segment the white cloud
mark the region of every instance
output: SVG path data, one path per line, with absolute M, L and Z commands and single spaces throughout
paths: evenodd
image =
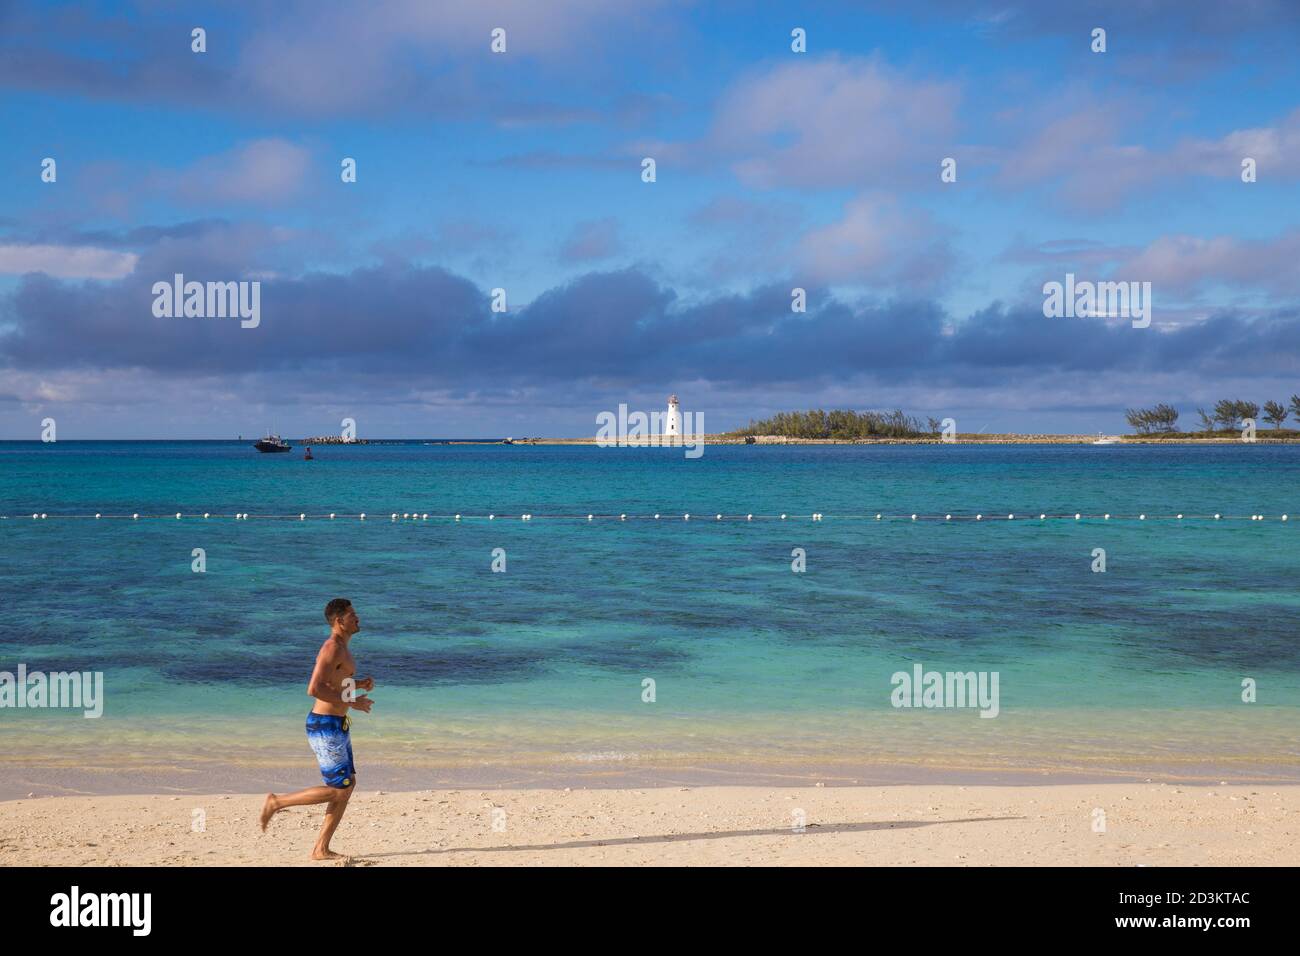
M 229 201 L 240 202 L 277 203 L 291 199 L 303 189 L 310 177 L 311 157 L 309 150 L 279 138 L 270 138 L 252 141 L 220 154 L 206 157 L 185 170 L 161 177 L 181 199 L 193 202 Z
M 932 289 L 946 274 L 952 260 L 941 230 L 923 210 L 903 210 L 893 198 L 877 194 L 858 196 L 847 204 L 841 219 L 828 225 L 810 230 L 800 239 L 797 257 L 803 274 L 818 282 L 847 283 L 875 286 L 906 285 L 912 294 Z
M 1274 293 L 1293 294 L 1300 290 L 1300 229 L 1292 229 L 1270 239 L 1243 239 L 1227 236 L 1205 238 L 1186 235 L 1162 236 L 1116 268 L 1116 275 L 1146 281 L 1185 293 L 1217 285 L 1238 286 L 1251 291 L 1268 290 Z
M 583 262 L 608 258 L 619 253 L 622 249 L 617 220 L 612 217 L 577 223 L 559 251 L 559 259 L 566 262 Z
M 925 171 L 937 177 L 941 150 L 952 142 L 960 93 L 955 83 L 912 81 L 875 57 L 865 59 L 833 57 L 786 64 L 739 82 L 722 99 L 712 128 L 703 145 L 706 152 L 731 162 L 735 172 L 747 184 L 759 187 L 883 184 L 901 173 Z
M 1197 176 L 1232 179 L 1240 178 L 1243 158 L 1255 158 L 1261 180 L 1267 177 L 1294 178 L 1300 175 L 1300 110 L 1296 110 L 1272 126 L 1239 129 L 1214 139 L 1184 139 L 1162 147 L 1123 143 L 1125 125 L 1135 123 L 1138 118 L 1110 106 L 1090 105 L 1077 108 L 1045 123 L 1012 148 L 1000 151 L 999 180 L 1007 188 L 1017 190 L 1031 184 L 1060 181 L 1060 194 L 1075 210 L 1101 213 L 1141 188 L 1173 183 L 1184 177 Z
M 1176 171 L 1212 176 L 1236 178 L 1240 176 L 1242 159 L 1249 157 L 1256 160 L 1261 178 L 1271 175 L 1291 177 L 1300 176 L 1300 109 L 1296 109 L 1274 126 L 1236 130 L 1217 140 L 1190 140 L 1179 143 L 1171 153 L 1171 162 Z
M 667 27 L 659 11 L 672 0 L 641 0 L 634 4 L 613 4 L 605 0 L 492 0 L 470 3 L 459 0 L 377 0 L 361 8 L 351 4 L 336 7 L 311 0 L 289 5 L 288 12 L 253 36 L 241 51 L 236 73 L 240 83 L 271 103 L 330 114 L 343 110 L 383 108 L 418 96 L 446 105 L 459 99 L 474 101 L 492 84 L 492 74 L 514 58 L 563 67 L 589 63 L 613 33 L 644 37 Z M 498 56 L 489 50 L 492 29 L 506 29 L 507 53 Z
M 61 279 L 119 279 L 133 272 L 139 257 L 133 253 L 127 253 L 87 246 L 70 246 L 47 244 L 0 244 L 0 274 L 20 275 L 37 271 Z

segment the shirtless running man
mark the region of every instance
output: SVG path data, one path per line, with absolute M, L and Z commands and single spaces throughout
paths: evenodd
M 373 691 L 373 678 L 350 681 L 356 669 L 348 644 L 360 627 L 358 616 L 350 601 L 337 597 L 326 604 L 325 615 L 332 632 L 319 651 L 306 693 L 317 700 L 308 716 L 306 725 L 309 742 L 318 760 L 325 785 L 305 789 L 280 796 L 268 792 L 260 818 L 263 832 L 276 812 L 287 807 L 327 803 L 325 818 L 311 857 L 315 860 L 340 859 L 342 855 L 330 850 L 330 841 L 342 817 L 355 785 L 356 774 L 351 745 L 349 707 L 369 713 L 373 703 L 370 698 L 355 694 L 357 690 Z

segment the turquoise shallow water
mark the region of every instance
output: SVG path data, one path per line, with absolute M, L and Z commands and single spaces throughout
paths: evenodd
M 0 669 L 104 671 L 107 703 L 100 721 L 67 712 L 0 709 L 5 761 L 19 766 L 175 766 L 191 762 L 287 763 L 304 760 L 305 682 L 325 629 L 321 611 L 328 597 L 350 596 L 364 624 L 353 645 L 362 673 L 376 676 L 375 713 L 358 717 L 359 758 L 411 765 L 683 763 L 773 765 L 872 763 L 1130 770 L 1177 765 L 1218 773 L 1256 769 L 1297 776 L 1300 646 L 1295 634 L 1300 525 L 1278 516 L 1300 510 L 1300 450 L 1292 446 L 940 446 L 710 447 L 695 461 L 677 449 L 403 444 L 315 448 L 317 460 L 255 454 L 245 443 L 57 443 L 0 443 L 0 562 L 5 619 Z M 1000 713 L 892 708 L 890 675 L 919 662 L 927 669 L 998 672 Z M 204 513 L 349 515 L 332 521 L 201 519 Z M 1149 520 L 1021 521 L 1021 517 L 1079 512 L 1152 516 Z M 979 523 L 849 518 L 877 513 L 991 517 Z M 183 520 L 86 520 L 59 515 L 179 512 Z M 1268 515 L 1268 521 L 1167 520 L 1177 514 Z M 481 517 L 391 523 L 391 511 Z M 661 521 L 584 521 L 588 514 L 663 514 Z M 792 516 L 786 520 L 711 520 L 715 513 Z M 791 573 L 792 548 L 806 549 L 807 572 Z M 1257 681 L 1258 702 L 1241 702 L 1242 678 Z M 191 571 L 192 548 L 206 550 L 207 573 Z M 1092 573 L 1093 549 L 1106 549 L 1107 572 Z M 490 571 L 494 548 L 505 549 L 507 572 Z M 656 701 L 642 702 L 643 679 L 655 680 Z M 535 519 L 485 521 L 488 512 Z

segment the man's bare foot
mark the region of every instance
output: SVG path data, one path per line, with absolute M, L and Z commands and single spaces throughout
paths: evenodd
M 261 830 L 265 832 L 269 822 L 274 814 L 279 809 L 274 793 L 268 793 L 260 817 Z
M 311 855 L 311 859 L 316 860 L 334 860 L 343 859 L 344 855 L 327 849 L 324 850 L 314 849 Z

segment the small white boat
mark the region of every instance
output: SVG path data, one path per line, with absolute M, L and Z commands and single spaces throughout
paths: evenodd
M 1098 437 L 1092 444 L 1095 445 L 1109 445 L 1116 444 L 1115 439 L 1105 436 L 1099 432 Z

